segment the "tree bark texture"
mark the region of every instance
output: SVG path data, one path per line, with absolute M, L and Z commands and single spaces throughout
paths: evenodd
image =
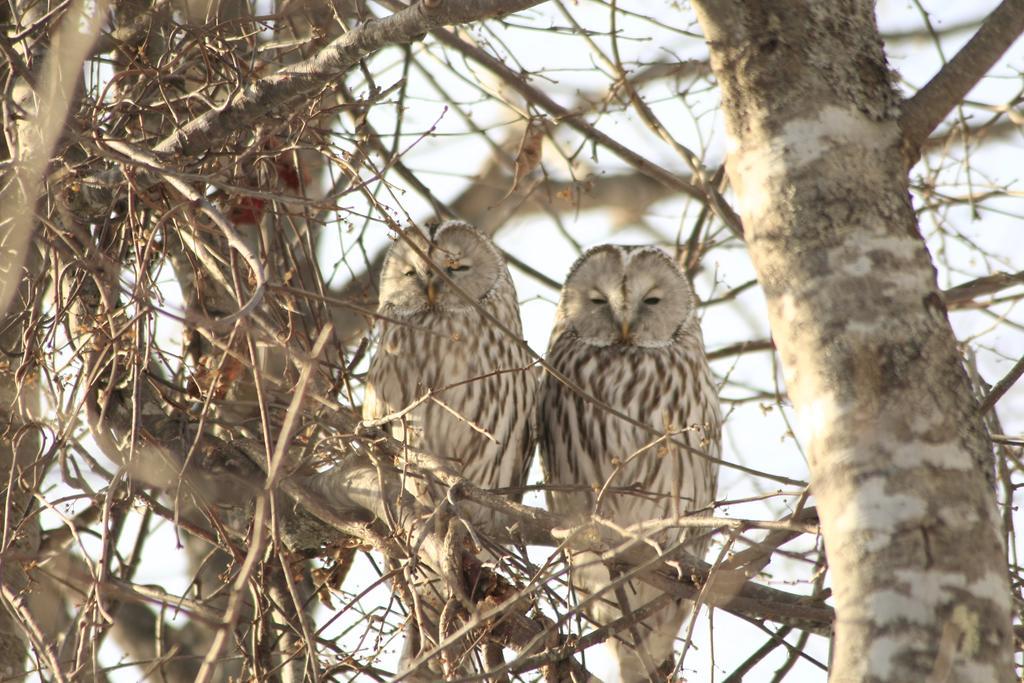
M 21 620 L 28 610 L 27 599 L 30 588 L 30 577 L 26 569 L 39 547 L 40 535 L 38 520 L 32 514 L 34 506 L 31 485 L 34 478 L 28 467 L 37 454 L 40 441 L 37 428 L 29 424 L 33 401 L 38 399 L 38 393 L 14 378 L 20 363 L 7 360 L 0 368 L 0 464 L 3 506 L 0 510 L 0 587 L 4 593 L 0 601 L 0 679 L 21 679 L 25 673 L 28 639 Z M 5 316 L 3 324 L 7 331 L 0 336 L 0 341 L 7 342 L 9 349 L 20 346 L 24 320 L 30 313 L 23 309 L 17 321 Z
M 941 298 L 932 261 L 917 228 L 900 153 L 900 99 L 893 86 L 871 2 L 705 0 L 694 3 L 710 48 L 712 68 L 720 85 L 729 142 L 728 173 L 740 203 L 747 244 L 767 298 L 772 332 L 782 358 L 786 384 L 808 447 L 812 485 L 822 522 L 837 614 L 831 681 L 1012 681 L 1010 600 L 1002 528 L 987 473 L 991 468 L 991 449 Z
M 42 474 L 33 465 L 42 442 L 38 424 L 40 395 L 38 373 L 26 329 L 33 323 L 37 312 L 35 290 L 39 283 L 23 279 L 22 274 L 38 272 L 42 260 L 26 239 L 33 222 L 30 216 L 12 211 L 11 206 L 19 206 L 18 193 L 22 188 L 17 168 L 5 170 L 0 179 L 0 191 L 5 219 L 0 238 L 5 253 L 0 256 L 0 349 L 0 414 L 0 520 L 0 680 L 17 680 L 25 677 L 29 644 L 52 648 L 46 653 L 39 652 L 41 658 L 55 653 L 57 643 L 43 642 L 43 637 L 26 626 L 32 580 L 29 569 L 40 545 L 41 535 L 32 489 Z M 35 69 L 37 80 L 43 70 L 39 65 L 45 47 L 41 40 L 32 44 L 22 43 L 15 54 L 26 64 L 26 73 L 13 75 L 6 84 L 11 105 L 26 113 L 0 140 L 0 156 L 25 163 L 33 144 L 40 145 L 37 128 L 39 96 L 29 78 L 28 69 Z M 14 14 L 28 25 L 45 12 L 47 3 L 13 3 Z M 15 23 L 6 8 L 0 12 L 0 21 Z M 7 304 L 13 298 L 15 310 L 5 315 Z M 36 622 L 48 622 L 35 614 Z

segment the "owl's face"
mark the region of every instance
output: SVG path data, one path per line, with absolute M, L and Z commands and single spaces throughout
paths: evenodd
M 418 254 L 403 238 L 392 246 L 382 268 L 380 284 L 380 308 L 399 315 L 409 315 L 429 310 L 440 311 L 462 311 L 472 308 L 472 301 L 478 301 L 486 297 L 496 285 L 504 269 L 504 262 L 492 243 L 474 228 L 465 223 L 450 221 L 438 226 L 429 242 L 412 231 L 407 232 L 407 239 L 414 241 L 426 258 Z M 456 291 L 437 273 L 441 271 L 470 298 L 470 302 Z
M 597 346 L 620 344 L 644 347 L 669 346 L 680 327 L 689 321 L 694 311 L 694 299 L 691 288 L 677 265 L 663 252 L 657 248 L 604 245 L 586 252 L 571 269 L 562 291 L 558 312 L 560 326 L 572 329 L 581 341 Z

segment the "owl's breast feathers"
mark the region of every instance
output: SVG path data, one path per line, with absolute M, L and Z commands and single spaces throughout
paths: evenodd
M 593 482 L 598 490 L 608 484 L 601 513 L 625 524 L 660 518 L 673 511 L 675 497 L 681 511 L 703 508 L 713 500 L 718 466 L 701 455 L 719 458 L 721 421 L 717 392 L 707 364 L 699 335 L 681 335 L 675 344 L 660 348 L 644 348 L 626 345 L 593 346 L 568 333 L 554 340 L 547 361 L 590 396 L 585 397 L 549 376 L 545 378 L 540 419 L 545 421 L 542 434 L 546 465 L 553 483 Z M 562 498 L 577 514 L 593 512 L 594 493 Z
M 427 451 L 476 484 L 487 488 L 523 486 L 532 443 L 529 427 L 535 390 L 528 353 L 473 309 L 465 311 L 425 311 L 385 325 L 379 351 L 370 367 L 369 382 L 378 405 L 372 409 L 380 416 L 421 401 L 404 419 L 412 425 L 410 445 Z M 502 322 L 518 334 L 520 327 L 517 310 Z M 391 428 L 397 438 L 402 433 L 400 424 Z M 490 311 L 502 320 L 501 310 Z

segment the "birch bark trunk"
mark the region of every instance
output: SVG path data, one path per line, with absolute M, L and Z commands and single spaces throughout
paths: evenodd
M 837 613 L 831 681 L 1012 681 L 1011 603 L 1001 523 L 989 478 L 992 451 L 937 286 L 935 269 L 916 225 L 901 155 L 900 98 L 893 86 L 871 2 L 698 0 L 694 4 L 710 48 L 712 68 L 720 85 L 730 147 L 727 169 L 740 204 L 747 243 L 767 298 L 772 331 L 782 359 L 787 387 L 808 447 L 812 485 L 823 526 Z

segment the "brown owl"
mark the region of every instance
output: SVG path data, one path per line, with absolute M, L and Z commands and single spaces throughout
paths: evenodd
M 547 358 L 549 365 L 597 401 L 589 400 L 547 372 L 540 392 L 538 420 L 542 458 L 548 483 L 558 488 L 548 496 L 555 513 L 578 519 L 595 514 L 624 527 L 706 508 L 715 499 L 717 465 L 693 451 L 719 457 L 721 416 L 716 387 L 711 376 L 696 315 L 694 294 L 682 271 L 663 251 L 652 247 L 604 245 L 587 251 L 572 267 L 562 290 Z M 678 601 L 637 624 L 638 643 L 627 630 L 608 642 L 615 651 L 623 681 L 647 681 L 649 665 L 663 674 L 673 666 L 674 641 L 691 605 Z M 574 557 L 573 582 L 581 598 L 609 585 L 609 573 L 592 553 Z M 615 593 L 609 590 L 590 602 L 587 613 L 600 625 L 621 617 Z M 637 580 L 624 586 L 630 609 L 637 610 L 660 595 L 659 591 Z M 686 539 L 687 530 L 675 529 L 650 537 L 663 546 Z M 706 536 L 699 537 L 688 550 L 702 556 L 707 548 Z M 606 405 L 651 428 L 644 429 L 611 413 Z M 667 439 L 657 435 L 683 429 Z

